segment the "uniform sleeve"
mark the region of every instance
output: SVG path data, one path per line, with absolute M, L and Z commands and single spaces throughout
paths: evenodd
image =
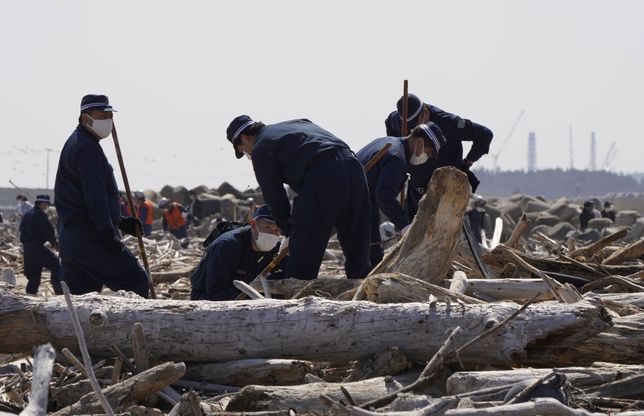
M 473 142 L 472 146 L 466 158 L 473 162 L 477 161 L 485 154 L 489 153 L 489 147 L 493 137 L 492 131 L 488 128 L 480 124 L 472 122 L 471 120 L 463 118 L 433 106 L 429 106 L 430 110 L 430 120 L 436 122 L 443 132 L 448 141 L 453 138 L 462 141 L 469 141 Z
M 108 178 L 106 178 L 106 162 L 104 158 L 97 150 L 87 146 L 79 148 L 76 161 L 82 189 L 89 216 L 96 228 L 100 231 L 104 231 L 108 230 L 113 232 L 114 226 L 111 219 L 108 196 L 106 190 L 106 186 Z
M 40 216 L 40 228 L 47 241 L 53 244 L 57 244 L 57 241 L 55 233 L 54 228 L 48 218 L 45 213 L 45 215 Z
M 385 121 L 386 130 L 386 134 L 387 136 L 396 137 L 400 137 L 401 135 L 401 130 L 396 124 L 394 121 L 394 117 L 398 115 L 396 111 L 390 114 Z
M 233 282 L 235 278 L 237 267 L 240 261 L 241 255 L 241 248 L 237 242 L 233 240 L 223 240 L 214 245 L 208 259 L 206 277 L 206 291 L 211 299 L 216 300 L 228 300 L 233 299 L 238 295 L 239 291 L 234 287 Z
M 272 155 L 270 155 L 265 146 L 255 146 L 252 155 L 252 161 L 256 179 L 261 188 L 264 201 L 270 206 L 273 217 L 285 236 L 290 236 L 290 223 L 289 225 L 291 206 L 288 197 L 283 185 L 281 170 L 277 162 Z
M 400 230 L 410 223 L 408 215 L 397 200 L 397 195 L 399 194 L 401 186 L 405 178 L 405 165 L 402 160 L 395 158 L 391 158 L 380 166 L 380 173 L 376 185 L 375 194 L 379 208 L 393 223 Z

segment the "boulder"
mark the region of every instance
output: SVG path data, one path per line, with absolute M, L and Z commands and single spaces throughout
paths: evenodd
M 594 229 L 600 231 L 606 228 L 610 227 L 614 225 L 612 221 L 610 219 L 606 218 L 595 218 L 590 220 L 588 224 L 588 228 Z
M 505 215 L 507 214 L 515 223 L 518 222 L 519 219 L 523 213 L 523 209 L 522 208 L 519 204 L 515 203 L 508 203 L 503 206 L 502 210 L 502 214 Z
M 200 218 L 205 218 L 218 213 L 221 213 L 221 197 L 215 195 L 209 194 L 200 194 L 199 197 L 200 204 L 198 210 L 200 212 L 195 212 L 195 215 Z
M 535 227 L 528 233 L 531 235 L 536 235 L 537 232 L 540 232 L 546 235 L 548 235 L 551 233 L 552 227 L 544 224 Z
M 237 199 L 245 199 L 241 192 L 236 188 L 227 182 L 223 182 L 218 188 L 217 190 L 219 194 L 220 195 L 224 196 L 227 194 L 231 194 Z
M 589 244 L 598 241 L 602 236 L 602 235 L 598 230 L 592 229 L 590 229 L 582 233 L 577 234 L 575 237 L 578 241 L 582 242 L 582 244 Z
M 574 226 L 567 222 L 561 222 L 551 227 L 550 228 L 549 233 L 545 234 L 550 238 L 561 241 L 565 241 L 569 233 L 572 231 L 574 232 L 576 229 Z
M 624 239 L 625 242 L 630 243 L 634 242 L 644 236 L 644 218 L 638 218 L 635 223 L 631 227 L 629 232 Z
M 207 194 L 205 193 L 210 193 L 210 192 L 209 188 L 205 185 L 200 185 L 191 189 L 190 191 L 195 193 L 198 195 Z
M 183 186 L 171 187 L 173 186 L 165 185 L 161 190 L 161 196 L 165 197 L 172 201 L 177 202 L 185 206 L 190 205 L 190 197 L 189 192 L 187 188 Z
M 625 210 L 617 212 L 615 222 L 615 226 L 625 226 L 629 227 L 633 225 L 641 216 L 638 211 L 632 210 Z
M 240 201 L 232 194 L 226 194 L 220 197 L 220 210 L 222 217 L 223 217 L 230 221 L 235 220 L 239 220 L 239 213 L 236 207 Z
M 538 201 L 539 200 L 535 200 L 533 201 L 529 201 L 525 204 L 524 208 L 524 212 L 528 213 L 539 212 L 547 211 L 550 207 L 550 205 L 544 202 Z
M 548 213 L 557 217 L 564 221 L 570 222 L 574 219 L 578 219 L 579 213 L 580 215 L 580 210 L 578 206 L 569 202 L 567 198 L 560 198 L 548 209 Z

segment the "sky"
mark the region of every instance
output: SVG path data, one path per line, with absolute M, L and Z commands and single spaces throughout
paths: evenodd
M 105 2 L 82 0 L 0 0 L 0 186 L 52 187 L 60 150 L 77 124 L 80 99 L 86 93 L 106 93 L 117 110 L 115 121 L 132 189 L 160 189 L 163 185 L 216 186 L 225 180 L 242 189 L 257 186 L 250 160 L 236 160 L 224 133 L 229 122 L 241 113 L 268 124 L 295 118 L 308 118 L 336 135 L 356 151 L 374 139 L 385 135 L 384 120 L 402 93 L 403 79 L 409 80 L 409 90 L 431 104 L 492 128 L 495 135 L 490 152 L 474 166 L 494 169 L 495 154 L 499 169 L 513 170 L 526 168 L 528 132 L 537 133 L 537 168 L 571 167 L 569 137 L 572 126 L 573 167 L 584 170 L 590 166 L 590 133 L 597 133 L 597 166 L 601 167 L 613 141 L 617 151 L 608 168 L 620 172 L 643 172 L 644 134 L 638 126 L 644 115 L 644 33 L 642 1 L 553 0 L 347 1 L 220 1 L 116 0 Z M 122 183 L 112 142 L 109 138 L 100 142 Z

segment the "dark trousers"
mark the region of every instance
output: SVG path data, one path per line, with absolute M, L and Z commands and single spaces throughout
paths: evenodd
M 145 237 L 149 237 L 151 235 L 152 229 L 152 225 L 150 224 L 143 224 L 143 234 Z
M 370 208 L 368 188 L 362 165 L 347 152 L 344 156 L 340 155 L 337 159 L 329 158 L 310 168 L 303 179 L 298 196 L 294 200 L 291 221 L 291 233 L 289 243 L 289 260 L 286 267 L 286 276 L 302 279 L 313 279 L 317 277 L 327 244 L 334 226 L 346 260 L 345 269 L 348 278 L 352 279 L 365 277 L 370 269 L 369 258 L 369 216 Z
M 61 279 L 67 283 L 72 294 L 82 294 L 100 291 L 104 285 L 114 291 L 123 290 L 134 292 L 147 299 L 149 287 L 147 275 L 134 256 L 124 245 L 118 253 L 111 250 L 95 231 L 79 230 L 73 227 L 63 226 L 60 234 Z
M 35 243 L 32 244 L 28 243 L 23 245 L 24 257 L 24 272 L 28 282 L 26 288 L 26 293 L 36 295 L 41 281 L 42 269 L 45 268 L 51 271 L 51 275 L 50 282 L 56 295 L 63 294 L 60 282 L 60 260 L 56 255 L 41 244 Z
M 176 238 L 181 239 L 186 238 L 187 236 L 187 227 L 188 226 L 184 225 L 177 229 L 171 229 L 169 230 Z

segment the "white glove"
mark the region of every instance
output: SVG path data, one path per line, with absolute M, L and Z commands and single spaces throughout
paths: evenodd
M 289 242 L 289 237 L 285 237 L 282 241 L 281 243 L 280 250 L 284 250 L 288 248 Z
M 411 224 L 410 224 L 406 226 L 401 230 L 401 235 L 403 235 L 404 236 L 410 228 Z

